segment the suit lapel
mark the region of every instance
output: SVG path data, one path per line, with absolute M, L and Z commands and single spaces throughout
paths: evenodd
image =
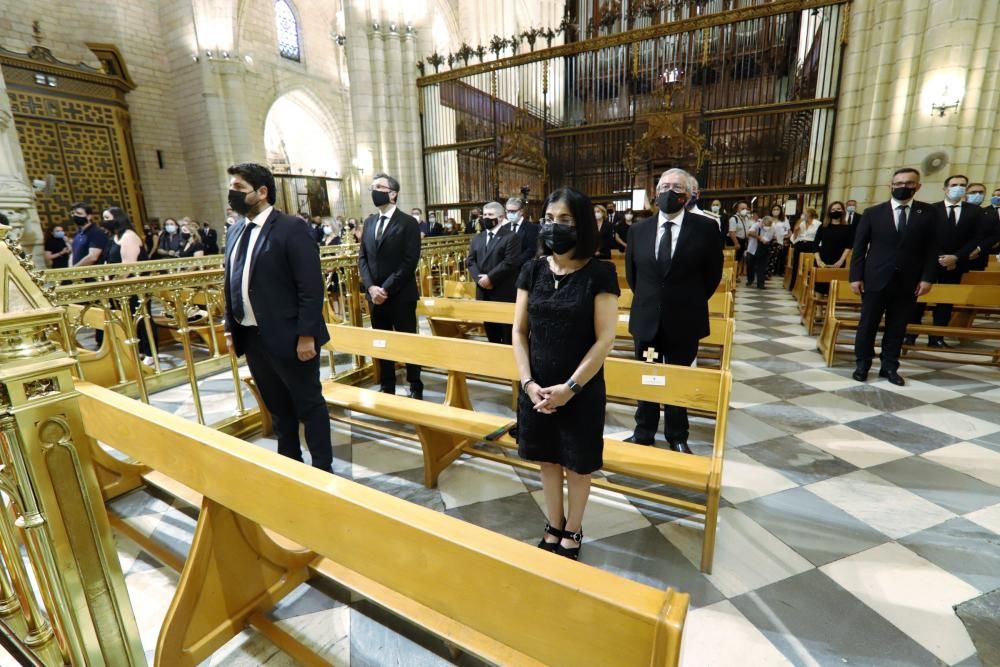
M 377 241 L 377 247 L 381 247 L 389 236 L 396 234 L 400 225 L 398 219 L 401 213 L 398 207 L 393 213 L 393 215 L 386 221 L 386 227 L 383 231 L 381 239 Z M 378 223 L 378 219 L 376 219 L 376 228 Z
M 487 244 L 486 241 L 489 236 L 484 236 L 483 242 L 485 246 L 485 251 L 484 260 L 490 257 L 499 245 L 498 241 L 507 235 L 504 232 L 506 228 L 502 228 L 497 232 L 496 232 L 491 243 Z M 509 230 L 506 230 L 508 234 Z
M 277 223 L 278 213 L 277 209 L 272 209 L 271 213 L 266 220 L 254 244 L 254 247 L 250 262 L 248 280 L 252 280 L 254 271 L 256 267 L 258 258 L 263 249 L 266 244 L 267 239 L 273 231 Z
M 674 249 L 674 251 L 671 255 L 671 261 L 666 275 L 668 275 L 675 264 L 675 261 L 680 254 L 681 250 L 689 243 L 692 232 L 691 227 L 696 222 L 690 219 L 682 223 Z

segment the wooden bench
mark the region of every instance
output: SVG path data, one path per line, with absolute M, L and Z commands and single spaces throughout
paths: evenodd
M 826 316 L 818 342 L 818 346 L 828 366 L 833 366 L 837 346 L 854 343 L 840 340 L 840 333 L 849 330 L 857 330 L 859 313 L 846 314 L 841 310 L 844 304 L 860 305 L 862 299 L 852 291 L 848 282 L 834 280 L 831 284 Z M 936 284 L 928 293 L 918 298 L 918 302 L 933 304 L 943 303 L 952 304 L 956 309 L 990 307 L 1000 303 L 1000 286 L 987 286 Z M 939 326 L 923 324 L 909 324 L 906 333 L 916 335 L 930 335 L 1000 341 L 1000 327 L 952 326 Z M 991 364 L 1000 364 L 1000 348 L 989 348 L 966 346 L 957 346 L 945 348 L 933 348 L 917 345 L 904 345 L 904 351 L 933 350 L 935 356 L 944 353 L 988 356 Z
M 139 368 L 144 375 L 154 374 L 154 369 L 137 363 L 131 348 L 126 342 L 129 338 L 120 324 L 120 313 L 113 311 L 109 314 L 102 308 L 71 304 L 66 307 L 70 322 L 78 322 L 80 327 L 92 328 L 105 334 L 98 350 L 94 351 L 81 348 L 76 349 L 78 361 L 85 380 L 104 387 L 113 387 L 123 383 L 118 366 L 124 375 L 124 382 L 136 381 Z
M 424 454 L 425 485 L 433 488 L 441 472 L 464 452 L 526 468 L 537 468 L 534 464 L 476 449 L 484 436 L 509 422 L 510 417 L 473 412 L 466 381 L 468 375 L 498 378 L 508 381 L 520 380 L 510 346 L 331 325 L 329 347 L 336 351 L 443 369 L 449 372 L 444 406 L 330 382 L 324 384 L 324 394 L 330 407 L 373 415 L 416 426 Z M 594 486 L 673 506 L 705 516 L 701 570 L 711 572 L 720 494 L 731 376 L 728 371 L 651 364 L 609 357 L 604 366 L 608 395 L 684 407 L 716 415 L 712 455 L 703 457 L 605 439 L 604 470 L 706 495 L 704 503 L 618 484 L 599 477 L 593 480 Z M 515 440 L 506 435 L 493 443 L 505 448 L 516 448 Z
M 454 338 L 465 338 L 480 324 L 486 322 L 502 324 L 513 324 L 514 314 L 514 303 L 451 299 L 424 298 L 417 302 L 417 314 L 426 317 L 433 335 Z M 710 319 L 710 335 L 700 341 L 701 345 L 716 349 L 714 354 L 705 354 L 703 358 L 710 359 L 718 359 L 722 368 L 730 369 L 734 326 L 733 321 L 727 318 L 714 317 Z M 616 336 L 621 339 L 632 339 L 628 329 L 628 314 L 620 314 L 616 326 Z
M 664 591 L 550 554 L 529 545 L 339 477 L 335 477 L 264 449 L 85 382 L 76 386 L 86 435 L 144 463 L 119 462 L 120 468 L 152 469 L 201 495 L 202 504 L 194 540 L 157 642 L 155 666 L 186 667 L 199 664 L 250 623 L 272 633 L 277 629 L 266 612 L 317 571 L 384 608 L 491 663 L 506 665 L 630 665 L 677 666 L 689 596 L 669 589 Z M 319 664 L 319 656 L 292 640 L 283 645 L 305 664 Z
M 845 268 L 838 269 L 828 268 L 821 268 L 812 266 L 809 272 L 808 283 L 804 292 L 804 302 L 802 306 L 802 315 L 801 322 L 806 328 L 809 335 L 813 335 L 817 324 L 822 324 L 826 313 L 827 295 L 816 292 L 817 285 L 829 285 L 833 281 L 848 282 L 849 270 Z
M 798 270 L 795 287 L 791 291 L 800 307 L 803 305 L 808 293 L 808 284 L 809 276 L 814 269 L 814 253 L 800 253 Z

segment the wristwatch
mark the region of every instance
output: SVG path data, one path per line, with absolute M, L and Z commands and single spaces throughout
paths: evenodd
M 581 392 L 583 387 L 571 378 L 566 381 L 566 384 L 573 393 L 573 394 L 577 394 Z

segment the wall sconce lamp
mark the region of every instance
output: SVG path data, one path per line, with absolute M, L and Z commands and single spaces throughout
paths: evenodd
M 339 46 L 344 46 L 346 40 L 346 36 L 342 34 L 335 34 L 334 39 L 335 43 Z
M 956 111 L 960 105 L 961 99 L 958 95 L 950 94 L 947 85 L 937 100 L 933 101 L 931 106 L 932 112 L 932 117 L 935 113 L 940 117 L 944 117 L 947 111 L 952 110 Z

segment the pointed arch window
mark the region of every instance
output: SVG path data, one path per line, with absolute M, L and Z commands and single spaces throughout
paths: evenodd
M 275 11 L 278 47 L 280 55 L 285 58 L 296 61 L 301 61 L 300 38 L 298 21 L 290 3 L 286 0 L 275 0 Z

